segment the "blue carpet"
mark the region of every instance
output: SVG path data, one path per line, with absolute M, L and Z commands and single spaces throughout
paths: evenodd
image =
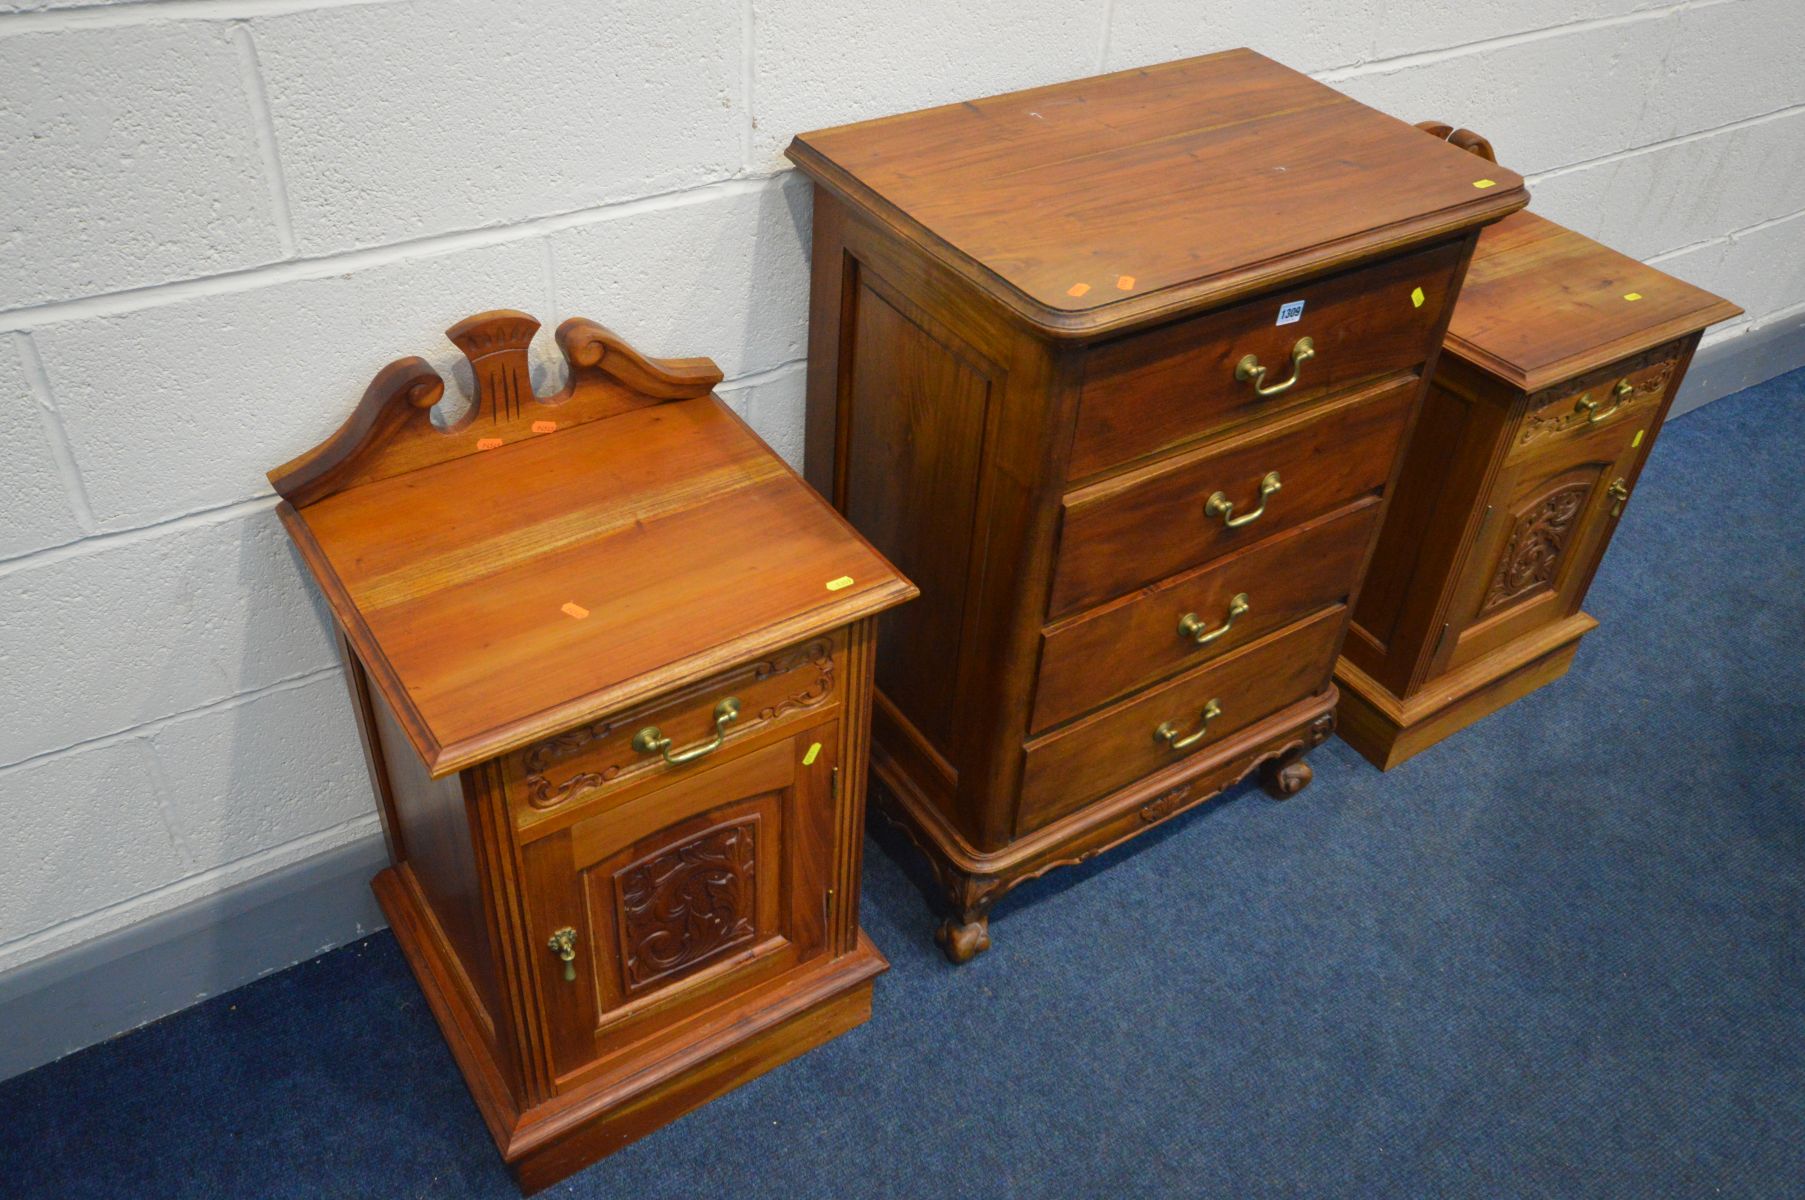
M 999 906 L 995 949 L 959 970 L 940 961 L 906 853 L 886 840 L 866 854 L 864 925 L 892 960 L 871 1023 L 627 1149 L 547 1193 L 582 1197 L 1123 1196 L 1766 1196 L 1805 1195 L 1805 713 L 1804 370 L 1682 417 L 1662 437 L 1586 607 L 1602 621 L 1565 679 L 1382 776 L 1335 740 L 1315 754 L 1316 784 L 1282 806 L 1247 788 L 1099 861 L 1023 888 Z M 0 1086 L 0 1195 L 39 1197 L 514 1196 L 509 1181 L 392 940 L 381 934 Z

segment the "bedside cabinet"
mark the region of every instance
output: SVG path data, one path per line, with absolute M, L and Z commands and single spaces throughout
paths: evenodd
M 1445 339 L 1444 347 L 1338 668 L 1341 736 L 1385 770 L 1564 673 L 1582 637 L 1597 624 L 1580 606 L 1705 327 L 1740 314 L 1736 306 L 1526 211 L 1483 231 Z M 1469 134 L 1481 156 L 1490 146 Z
M 887 965 L 857 925 L 858 887 L 875 616 L 914 590 L 710 392 L 721 375 L 707 359 L 647 360 L 597 324 L 572 319 L 557 331 L 572 382 L 556 397 L 533 395 L 526 351 L 539 323 L 519 312 L 473 316 L 447 332 L 470 360 L 478 397 L 461 420 L 442 430 L 429 417 L 444 385 L 423 359 L 403 358 L 381 371 L 346 424 L 321 447 L 271 473 L 282 517 L 334 614 L 392 860 L 373 887 L 498 1147 L 524 1190 L 537 1190 L 867 1018 L 873 977 Z
M 1302 755 L 1330 733 L 1337 698 L 1330 676 L 1409 431 L 1479 227 L 1523 206 L 1522 181 L 1250 51 L 1242 50 L 800 135 L 787 153 L 815 182 L 807 447 L 808 479 L 922 588 L 921 600 L 879 621 L 873 760 L 880 803 L 929 857 L 952 912 L 939 939 L 956 962 L 987 947 L 990 906 L 1017 883 L 1097 853 L 1207 799 L 1258 768 L 1276 794 L 1293 793 L 1311 778 Z

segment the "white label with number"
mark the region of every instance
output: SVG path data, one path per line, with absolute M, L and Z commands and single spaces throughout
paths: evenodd
M 1301 318 L 1305 305 L 1305 301 L 1299 300 L 1282 304 L 1279 310 L 1276 324 L 1281 326 L 1298 322 Z

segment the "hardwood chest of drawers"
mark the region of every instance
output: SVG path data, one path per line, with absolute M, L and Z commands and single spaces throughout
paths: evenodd
M 283 519 L 332 608 L 393 864 L 373 886 L 493 1137 L 523 1188 L 534 1191 L 865 1019 L 883 958 L 858 928 L 857 905 L 875 615 L 914 590 L 710 392 L 721 376 L 708 359 L 645 360 L 600 326 L 575 318 L 557 331 L 572 381 L 558 396 L 533 396 L 526 351 L 539 323 L 517 311 L 473 316 L 448 332 L 469 359 L 479 395 L 469 413 L 443 430 L 428 415 L 444 385 L 425 360 L 402 358 L 379 373 L 351 419 L 324 445 L 272 473 Z
M 1208 798 L 1259 767 L 1281 795 L 1309 780 L 1301 755 L 1330 732 L 1336 696 L 1330 677 L 1399 459 L 1478 229 L 1524 204 L 1522 181 L 1245 49 L 798 136 L 788 154 L 815 182 L 806 464 L 809 480 L 922 587 L 921 600 L 879 621 L 873 760 L 880 803 L 927 853 L 953 911 L 939 938 L 955 962 L 986 948 L 991 904 L 1018 882 L 1090 856 Z
M 1597 624 L 1579 607 L 1705 327 L 1739 314 L 1737 306 L 1525 211 L 1485 230 L 1473 258 L 1337 670 L 1341 735 L 1381 768 L 1388 768 L 1565 672 L 1581 638 Z

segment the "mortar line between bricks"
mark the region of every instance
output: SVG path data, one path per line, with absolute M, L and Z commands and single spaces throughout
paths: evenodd
M 63 939 L 122 911 L 151 904 L 155 913 L 177 905 L 155 908 L 153 903 L 171 895 L 210 883 L 216 879 L 252 870 L 257 876 L 268 873 L 263 866 L 273 860 L 303 861 L 311 850 L 346 844 L 365 831 L 375 832 L 381 824 L 377 813 L 370 812 L 192 874 L 68 919 L 0 944 L 0 974 L 44 955 L 29 953 L 47 941 Z M 128 924 L 145 918 L 133 918 Z
M 297 247 L 293 227 L 292 212 L 267 90 L 256 45 L 248 23 L 241 20 L 233 24 L 232 36 L 238 58 L 242 82 L 250 108 L 271 206 L 271 213 L 283 257 L 289 259 L 295 257 Z
M 174 23 L 183 21 L 243 19 L 337 8 L 369 6 L 393 2 L 389 0 L 140 0 L 136 3 L 114 4 L 99 3 L 47 11 L 0 14 L 0 37 L 29 33 Z
M 14 345 L 29 387 L 33 393 L 41 423 L 65 490 L 65 495 L 77 524 L 84 537 L 95 535 L 98 527 L 82 477 L 73 457 L 73 452 L 40 355 L 29 333 L 21 331 L 13 334 Z
M 1745 336 L 1752 336 L 1760 333 L 1775 325 L 1805 314 L 1805 300 L 1754 317 L 1744 316 L 1711 328 L 1700 341 L 1700 350 L 1709 349 Z
M 541 257 L 542 261 L 545 311 L 547 323 L 555 329 L 566 317 L 561 308 L 557 282 L 556 259 L 551 237 L 540 238 Z
M 141 731 L 134 729 L 132 735 L 142 742 L 144 752 L 147 757 L 152 802 L 171 842 L 177 850 L 186 871 L 204 869 L 187 838 L 183 836 L 174 812 L 173 797 L 175 793 L 172 781 L 155 738 L 155 731 Z
M 759 386 L 777 379 L 785 377 L 806 366 L 806 357 L 798 357 L 769 368 L 736 377 L 717 386 L 716 391 L 735 392 Z
M 1743 118 L 1718 126 L 1651 142 L 1525 176 L 1525 182 L 1532 188 L 1548 180 L 1579 171 L 1630 159 L 1646 154 L 1776 121 L 1805 112 L 1805 102 L 1754 116 Z
M 1500 35 L 1470 42 L 1330 68 L 1309 73 L 1318 82 L 1330 84 L 1374 74 L 1383 74 L 1418 66 L 1424 66 L 1485 52 L 1577 33 L 1648 21 L 1658 21 L 1685 11 L 1706 9 L 1741 3 L 1745 0 L 1682 0 L 1659 8 L 1596 18 L 1587 18 L 1536 29 Z
M 0 560 L 0 580 L 22 570 L 79 557 L 118 545 L 127 544 L 174 530 L 217 523 L 273 508 L 277 498 L 272 492 L 259 496 L 177 514 L 142 525 L 116 530 L 98 531 L 62 544 Z
M 1649 265 L 1655 265 L 1678 256 L 1715 245 L 1727 245 L 1751 234 L 1763 231 L 1774 226 L 1798 219 L 1805 215 L 1805 208 L 1781 216 L 1762 220 L 1747 226 L 1666 251 L 1645 260 Z
M 498 225 L 450 231 L 368 247 L 361 247 L 253 265 L 218 273 L 0 310 L 0 331 L 18 331 L 76 319 L 133 312 L 200 297 L 238 293 L 287 282 L 328 277 L 366 269 L 520 241 L 544 234 L 762 191 L 786 173 L 787 169 L 767 174 L 724 177 L 678 189 Z
M 341 672 L 337 663 L 317 668 L 155 718 L 135 725 L 101 734 L 0 765 L 0 777 L 35 767 L 48 761 L 114 745 L 131 739 L 150 736 L 175 723 L 221 711 L 228 711 L 271 695 L 298 689 Z

